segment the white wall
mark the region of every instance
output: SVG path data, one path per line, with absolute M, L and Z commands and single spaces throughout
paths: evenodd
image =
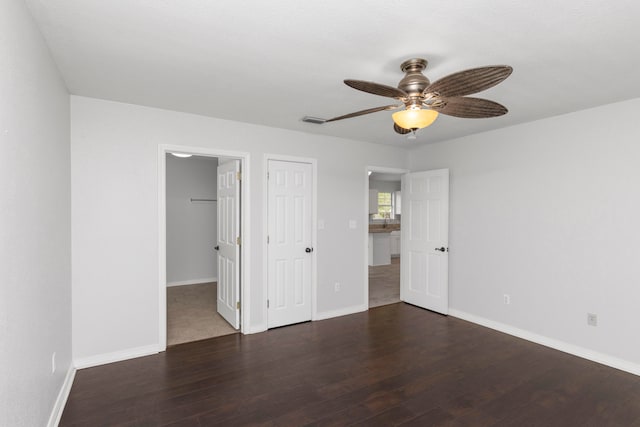
M 35 26 L 23 1 L 9 0 L 0 2 L 0 137 L 2 152 L 0 159 L 0 286 L 0 426 L 46 426 L 71 365 L 70 189 L 69 118 L 69 96 L 40 34 Z M 52 352 L 56 352 L 57 371 L 52 375 Z
M 640 363 L 640 323 L 637 316 L 640 298 L 640 122 L 637 116 L 640 109 L 640 98 L 628 101 L 423 147 L 409 152 L 410 170 L 451 168 L 450 219 L 450 304 L 452 309 L 635 364 Z M 598 327 L 586 326 L 587 312 L 598 314 Z M 503 294 L 511 295 L 511 305 L 503 305 Z
M 74 358 L 83 359 L 158 344 L 158 144 L 170 144 L 250 152 L 251 217 L 250 226 L 254 242 L 251 249 L 251 320 L 250 330 L 266 329 L 266 299 L 264 278 L 263 251 L 266 234 L 263 226 L 264 154 L 274 154 L 316 158 L 318 165 L 318 219 L 324 221 L 325 229 L 318 231 L 317 254 L 318 287 L 317 304 L 320 316 L 367 308 L 363 298 L 366 281 L 364 256 L 366 165 L 404 168 L 405 152 L 397 148 L 246 124 L 151 108 L 72 96 L 72 165 Z M 348 229 L 350 219 L 357 220 L 357 229 Z M 334 282 L 341 282 L 341 292 L 334 293 Z
M 216 280 L 218 268 L 217 261 L 217 253 L 214 249 L 217 243 L 217 202 L 191 202 L 191 198 L 216 200 L 218 158 L 194 156 L 187 158 L 179 158 L 167 153 L 166 162 L 166 207 L 167 281 L 169 285 L 199 283 Z

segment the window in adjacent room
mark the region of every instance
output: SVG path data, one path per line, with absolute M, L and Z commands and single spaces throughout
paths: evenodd
M 378 192 L 378 213 L 373 215 L 373 219 L 375 220 L 394 219 L 392 198 L 392 193 L 388 192 Z

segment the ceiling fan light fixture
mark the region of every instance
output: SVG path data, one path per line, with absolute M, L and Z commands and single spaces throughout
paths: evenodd
M 400 127 L 406 129 L 422 129 L 432 124 L 438 116 L 438 111 L 427 109 L 413 109 L 409 108 L 392 114 L 393 121 Z

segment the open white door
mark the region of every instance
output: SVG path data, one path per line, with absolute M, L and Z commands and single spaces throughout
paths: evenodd
M 408 303 L 443 314 L 448 314 L 448 221 L 449 199 L 449 169 L 405 174 L 402 178 L 402 204 L 401 231 L 402 251 L 400 299 Z
M 233 160 L 218 166 L 217 174 L 217 215 L 218 259 L 217 312 L 237 330 L 240 325 L 240 241 L 240 160 Z
M 312 312 L 312 302 L 311 298 L 313 249 L 312 242 L 312 220 L 313 174 L 312 164 L 288 161 L 268 160 L 268 205 L 267 209 L 268 233 L 268 263 L 267 267 L 268 285 L 268 327 L 271 328 L 311 320 Z

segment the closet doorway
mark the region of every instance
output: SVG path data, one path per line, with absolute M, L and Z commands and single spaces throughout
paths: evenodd
M 167 150 L 162 153 L 164 179 L 164 225 L 164 239 L 165 264 L 161 304 L 165 317 L 160 319 L 161 336 L 169 346 L 241 332 L 241 289 L 242 279 L 241 268 L 241 202 L 242 192 L 241 169 L 245 159 L 190 153 L 183 153 L 178 150 Z

